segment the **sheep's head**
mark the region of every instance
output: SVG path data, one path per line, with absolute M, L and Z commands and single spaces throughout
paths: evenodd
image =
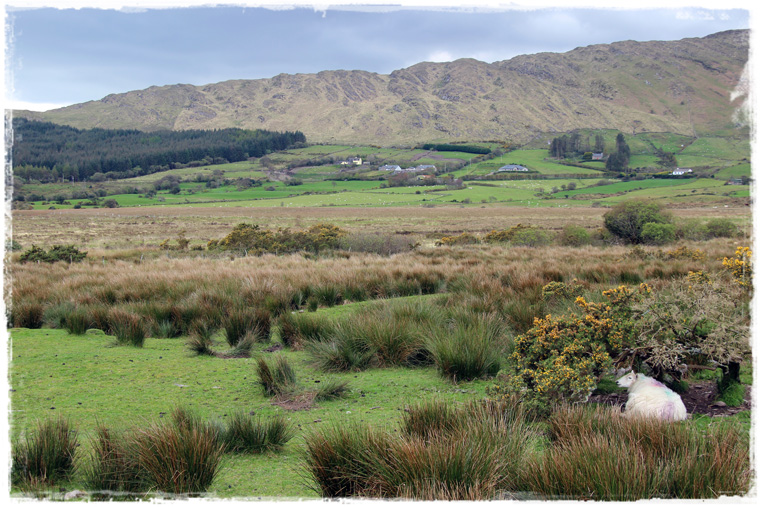
M 631 372 L 617 380 L 617 385 L 621 387 L 630 387 L 637 379 L 637 375 L 635 372 Z

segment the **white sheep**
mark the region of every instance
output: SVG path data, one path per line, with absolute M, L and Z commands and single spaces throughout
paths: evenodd
M 665 420 L 678 421 L 687 419 L 687 411 L 679 395 L 658 381 L 645 375 L 632 372 L 617 380 L 617 384 L 628 389 L 628 400 L 625 406 L 625 414 L 629 416 L 642 416 L 655 417 Z

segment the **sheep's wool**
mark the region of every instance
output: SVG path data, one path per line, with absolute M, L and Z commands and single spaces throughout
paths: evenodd
M 645 375 L 632 372 L 617 380 L 617 384 L 628 389 L 629 396 L 625 408 L 625 414 L 629 416 L 638 416 L 655 417 L 665 420 L 675 421 L 687 419 L 687 411 L 679 395 L 658 381 Z

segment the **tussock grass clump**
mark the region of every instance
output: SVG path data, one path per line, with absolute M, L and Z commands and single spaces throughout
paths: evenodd
M 135 459 L 129 446 L 130 442 L 124 434 L 113 431 L 99 424 L 96 429 L 96 434 L 92 442 L 91 458 L 84 470 L 84 483 L 89 490 L 109 496 L 116 492 L 137 492 L 146 491 L 149 487 L 140 471 L 139 462 Z
M 268 419 L 254 418 L 242 412 L 237 412 L 232 414 L 225 427 L 222 437 L 228 452 L 243 453 L 260 453 L 280 450 L 295 434 L 294 428 L 283 415 L 277 415 Z
M 403 423 L 401 433 L 375 429 L 362 425 L 328 427 L 307 436 L 302 464 L 304 477 L 315 480 L 317 491 L 326 497 L 363 496 L 385 498 L 409 498 L 421 500 L 473 500 L 496 499 L 500 491 L 516 487 L 522 475 L 530 445 L 536 434 L 527 424 L 519 408 L 494 403 L 486 404 L 474 403 L 458 408 L 444 408 L 442 401 L 410 408 L 408 421 L 415 420 L 414 424 Z M 424 429 L 416 424 L 425 418 L 438 427 Z
M 225 332 L 225 336 L 228 343 L 231 347 L 237 346 L 240 341 L 248 335 L 252 336 L 256 342 L 265 342 L 269 341 L 271 332 L 271 317 L 268 311 L 264 309 L 238 308 L 230 308 L 222 320 L 222 326 Z
M 214 344 L 213 336 L 216 332 L 217 328 L 213 322 L 203 319 L 195 319 L 190 326 L 190 333 L 187 340 L 187 345 L 189 349 L 198 355 L 214 355 L 212 348 Z
M 274 360 L 274 365 L 270 365 L 265 359 L 259 358 L 257 362 L 257 373 L 259 378 L 258 382 L 266 396 L 279 396 L 291 394 L 297 389 L 297 382 L 295 370 L 286 358 L 279 354 Z
M 671 423 L 651 418 L 625 418 L 616 410 L 605 407 L 590 408 L 579 406 L 557 410 L 549 420 L 549 433 L 553 443 L 545 453 L 531 462 L 527 469 L 524 486 L 546 498 L 567 497 L 622 501 L 652 498 L 715 498 L 720 495 L 741 495 L 747 492 L 751 479 L 748 436 L 735 426 L 727 424 L 714 424 L 703 431 L 691 422 Z
M 469 322 L 454 322 L 448 327 L 433 329 L 426 342 L 426 347 L 430 352 L 441 375 L 453 381 L 464 380 L 495 376 L 501 367 L 505 327 L 494 317 L 485 317 Z
M 325 401 L 337 399 L 345 397 L 348 392 L 349 386 L 349 382 L 336 379 L 329 379 L 322 381 L 316 390 L 314 396 L 315 401 Z
M 37 422 L 35 429 L 22 440 L 12 447 L 12 462 L 11 477 L 13 485 L 18 485 L 38 483 L 51 484 L 69 476 L 74 472 L 76 452 L 78 445 L 77 435 L 67 420 L 59 416 L 57 419 L 50 418 Z
M 318 430 L 305 437 L 301 474 L 310 487 L 322 496 L 329 498 L 339 498 L 364 495 L 370 489 L 369 480 L 372 470 L 362 457 L 371 447 L 379 447 L 388 440 L 388 435 L 365 425 L 353 424 L 335 425 Z
M 138 347 L 142 347 L 145 339 L 148 333 L 144 320 L 135 314 L 127 312 L 118 308 L 113 308 L 108 314 L 108 324 L 110 332 L 116 337 L 117 344 L 122 345 L 130 345 Z
M 329 334 L 335 325 L 332 320 L 320 315 L 314 315 L 286 312 L 279 316 L 278 323 L 280 339 L 284 345 L 293 348 L 298 348 L 302 347 L 304 343 L 315 341 L 326 341 Z
M 349 371 L 362 371 L 377 363 L 376 351 L 366 340 L 360 327 L 352 320 L 338 323 L 334 328 L 328 341 L 311 342 L 307 343 L 306 350 L 310 352 L 317 366 L 324 371 L 340 372 Z
M 409 435 L 423 437 L 429 437 L 434 434 L 439 433 L 448 433 L 460 426 L 456 419 L 457 413 L 452 405 L 444 401 L 435 399 L 417 403 L 411 407 L 407 407 L 402 415 L 401 427 L 404 432 Z
M 369 349 L 375 352 L 380 367 L 405 364 L 411 356 L 415 354 L 422 346 L 422 339 L 413 322 L 407 319 L 393 318 L 392 316 L 376 315 L 371 313 L 356 317 L 352 327 L 358 341 L 366 343 Z
M 90 327 L 90 321 L 88 313 L 84 308 L 75 308 L 62 318 L 62 327 L 67 330 L 68 333 L 74 335 L 83 335 Z
M 217 432 L 209 426 L 165 424 L 152 423 L 136 431 L 133 442 L 135 455 L 141 471 L 148 483 L 158 491 L 176 494 L 194 493 L 206 491 L 210 487 L 220 468 L 224 447 L 219 441 Z
M 44 320 L 44 308 L 42 304 L 32 301 L 21 301 L 12 303 L 10 310 L 10 323 L 12 327 L 22 328 L 37 329 L 42 327 Z

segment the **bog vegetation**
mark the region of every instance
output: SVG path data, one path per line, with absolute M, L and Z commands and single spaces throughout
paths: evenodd
M 746 494 L 752 479 L 747 426 L 736 420 L 706 427 L 700 418 L 673 424 L 625 419 L 618 408 L 589 405 L 590 395 L 606 390 L 617 369 L 634 367 L 685 393 L 697 379 L 711 378 L 729 403 L 742 405 L 748 374 L 752 256 L 737 228 L 720 227 L 711 221 L 679 221 L 658 208 L 629 202 L 608 211 L 601 230 L 568 225 L 558 232 L 523 224 L 486 233 L 440 237 L 436 244 L 419 235 L 388 251 L 389 241 L 367 242 L 366 233 L 323 223 L 303 229 L 268 229 L 255 224 L 238 224 L 226 235 L 196 249 L 181 240 L 153 251 L 122 252 L 118 257 L 84 256 L 51 262 L 20 252 L 12 254 L 13 281 L 9 323 L 14 329 L 65 330 L 71 340 L 81 336 L 90 356 L 107 349 L 132 363 L 153 351 L 152 343 L 182 342 L 175 360 L 183 370 L 216 371 L 238 361 L 245 373 L 217 378 L 216 387 L 234 386 L 240 394 L 216 411 L 200 408 L 216 402 L 179 396 L 171 407 L 144 399 L 145 420 L 128 427 L 123 420 L 78 419 L 76 411 L 61 409 L 62 419 L 51 419 L 29 393 L 12 393 L 12 403 L 27 410 L 14 431 L 12 479 L 15 491 L 49 497 L 55 487 L 87 490 L 93 499 L 204 494 L 250 496 L 252 484 L 265 489 L 266 472 L 225 492 L 220 484 L 253 459 L 292 479 L 285 496 L 361 497 L 430 499 L 577 498 L 624 500 L 661 497 L 696 498 Z M 400 382 L 430 370 L 438 397 L 425 394 L 364 409 L 402 409 L 390 419 L 346 419 L 368 393 L 362 378 L 388 374 Z M 638 223 L 669 223 L 675 231 L 672 245 L 636 240 L 615 231 L 612 219 L 624 212 L 638 217 Z M 12 366 L 11 383 L 35 365 L 20 358 Z M 62 336 L 54 349 L 61 354 L 69 344 Z M 456 392 L 466 403 L 453 405 L 448 397 Z M 24 344 L 17 339 L 13 351 L 24 356 Z M 284 473 L 294 458 L 299 466 Z M 171 417 L 155 420 L 156 411 Z
M 748 200 L 749 153 L 741 142 L 646 133 L 628 138 L 614 131 L 581 131 L 518 149 L 502 143 L 432 144 L 414 148 L 304 146 L 302 135 L 224 130 L 212 134 L 79 130 L 23 121 L 24 141 L 16 150 L 14 208 L 76 210 L 15 212 L 20 223 L 8 245 L 8 323 L 11 328 L 12 482 L 14 493 L 57 499 L 62 491 L 83 490 L 89 499 L 106 500 L 208 495 L 222 497 L 362 497 L 428 500 L 709 498 L 746 494 L 752 485 L 746 392 L 751 376 L 749 335 L 753 264 L 747 217 L 734 211 Z M 620 407 L 595 404 L 595 395 L 617 393 L 613 380 L 620 370 L 634 368 L 685 394 L 708 383 L 740 414 L 717 421 L 698 413 L 678 424 L 626 418 Z M 121 214 L 126 206 L 251 205 L 226 215 L 207 206 L 194 214 L 167 214 L 157 207 Z M 48 150 L 36 150 L 45 160 L 24 159 L 45 139 L 77 147 L 59 160 Z M 711 204 L 709 218 L 687 218 L 670 204 Z M 120 147 L 122 141 L 138 147 L 132 154 L 97 152 L 93 144 Z M 405 212 L 380 219 L 379 207 L 409 205 Z M 562 207 L 554 220 L 542 220 L 536 207 Z M 673 176 L 671 168 L 686 159 L 695 173 Z M 528 172 L 510 172 L 503 164 L 528 165 Z M 82 208 L 109 207 L 94 219 Z M 333 208 L 328 212 L 306 213 L 304 206 Z M 505 206 L 490 215 L 478 213 L 499 203 Z M 519 221 L 507 206 L 525 207 Z M 400 171 L 377 170 L 384 164 L 399 164 Z M 578 209 L 599 212 L 574 219 Z M 278 216 L 292 205 L 289 222 Z M 190 141 L 200 152 L 182 148 Z

